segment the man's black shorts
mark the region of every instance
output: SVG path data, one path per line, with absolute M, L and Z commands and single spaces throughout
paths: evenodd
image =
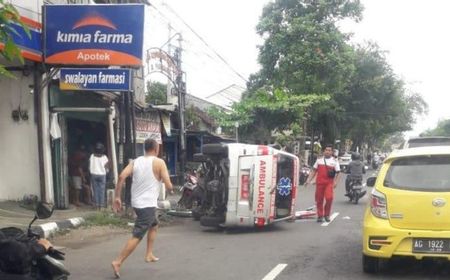
M 134 210 L 137 216 L 132 234 L 134 238 L 142 239 L 148 231 L 149 229 L 154 227 L 158 225 L 158 220 L 156 216 L 156 208 L 154 207 L 149 207 L 147 208 L 134 208 Z

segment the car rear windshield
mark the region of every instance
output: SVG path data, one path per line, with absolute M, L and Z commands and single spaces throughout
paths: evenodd
M 444 156 L 421 156 L 398 159 L 392 162 L 387 173 L 384 183 L 385 186 L 391 188 L 418 191 L 424 191 L 445 192 L 450 191 L 450 156 L 446 155 Z
M 410 139 L 408 143 L 408 148 L 424 147 L 429 146 L 450 146 L 450 138 L 420 138 L 416 139 Z

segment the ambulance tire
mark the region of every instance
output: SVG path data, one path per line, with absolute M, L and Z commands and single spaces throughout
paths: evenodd
M 202 150 L 203 154 L 208 155 L 216 155 L 227 154 L 228 152 L 228 147 L 221 144 L 207 144 L 203 146 Z
M 202 153 L 197 153 L 193 155 L 193 161 L 196 162 L 206 162 L 208 161 L 208 157 L 206 156 Z
M 203 215 L 200 209 L 196 208 L 192 210 L 192 216 L 195 221 L 200 221 L 200 220 Z
M 200 219 L 200 223 L 202 226 L 209 227 L 220 227 L 220 226 L 224 221 L 225 223 L 225 219 L 224 217 L 216 216 L 202 216 Z

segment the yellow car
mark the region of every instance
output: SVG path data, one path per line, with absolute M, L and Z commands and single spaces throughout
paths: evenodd
M 387 259 L 397 256 L 410 256 L 420 260 L 425 257 L 437 257 L 450 259 L 450 146 L 441 146 L 439 147 L 426 147 L 406 149 L 395 151 L 385 160 L 377 178 L 373 177 L 367 180 L 367 186 L 374 187 L 365 213 L 363 235 L 363 270 L 367 273 L 377 273 L 380 266 L 380 260 Z

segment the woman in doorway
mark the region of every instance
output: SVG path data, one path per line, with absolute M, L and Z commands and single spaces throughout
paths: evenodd
M 91 184 L 93 189 L 94 195 L 95 205 L 98 211 L 103 207 L 105 207 L 105 197 L 106 177 L 109 161 L 107 157 L 104 153 L 104 145 L 100 143 L 96 143 L 94 154 L 91 155 L 89 160 L 90 165 L 89 166 L 91 177 Z

